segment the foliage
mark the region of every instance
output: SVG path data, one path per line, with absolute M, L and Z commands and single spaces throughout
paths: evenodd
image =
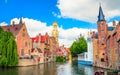
M 1 27 L 0 28 L 0 56 L 1 54 L 0 61 L 0 66 L 16 66 L 18 63 L 18 58 L 17 47 L 13 34 L 11 32 L 7 32 L 3 31 Z
M 80 37 L 77 41 L 74 41 L 70 48 L 71 53 L 73 57 L 77 57 L 77 54 L 79 54 L 87 51 L 87 42 L 84 37 Z
M 56 62 L 62 62 L 66 61 L 66 57 L 62 56 L 57 56 L 56 58 Z

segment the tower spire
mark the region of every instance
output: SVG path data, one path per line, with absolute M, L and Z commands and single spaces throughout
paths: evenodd
M 105 21 L 105 18 L 103 17 L 105 17 L 102 10 L 101 3 L 100 4 L 99 8 L 98 21 Z
M 22 18 L 21 16 L 20 19 L 19 24 L 22 24 L 23 23 Z

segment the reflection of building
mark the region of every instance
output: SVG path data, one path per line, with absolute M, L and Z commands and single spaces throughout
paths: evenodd
M 56 38 L 55 39 L 57 44 L 57 46 L 59 46 L 58 33 L 58 24 L 59 23 L 55 22 L 53 24 L 52 36 Z
M 13 25 L 2 26 L 2 27 L 4 31 L 8 31 L 12 32 L 13 36 L 14 35 L 17 46 L 18 53 L 19 57 L 25 58 L 27 54 L 29 57 L 31 50 L 30 52 L 31 48 L 31 45 L 32 43 L 27 31 L 25 24 L 25 23 L 22 22 L 22 18 L 20 18 L 20 20 L 19 24 L 15 24 L 14 20 L 12 24 Z
M 86 75 L 94 75 L 94 68 L 91 66 L 89 66 L 78 64 L 78 70 L 79 68 L 78 72 L 79 74 Z

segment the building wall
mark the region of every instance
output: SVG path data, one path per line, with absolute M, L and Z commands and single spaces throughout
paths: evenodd
M 56 42 L 54 37 L 50 37 L 50 47 L 51 57 L 51 61 L 55 61 L 56 57 Z
M 92 61 L 93 61 L 93 45 L 92 40 L 94 40 L 90 37 L 88 37 L 87 42 L 88 47 L 87 51 L 88 55 L 87 60 Z
M 106 42 L 105 42 L 108 30 L 107 31 L 107 26 L 106 21 L 99 21 L 98 24 L 98 43 L 99 57 L 99 62 L 100 60 L 99 65 L 101 67 L 105 67 L 106 65 L 106 61 L 105 63 L 106 59 L 106 55 L 105 57 L 106 49 Z
M 16 40 L 18 52 L 19 56 L 24 56 L 26 54 L 30 54 L 32 46 L 32 41 L 29 36 L 26 28 L 24 24 L 20 31 L 18 35 L 16 36 Z
M 94 65 L 93 63 L 94 66 L 98 66 L 99 59 L 98 50 L 98 39 L 94 38 L 93 39 L 93 61 Z

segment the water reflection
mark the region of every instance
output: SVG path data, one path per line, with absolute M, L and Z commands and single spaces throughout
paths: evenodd
M 96 71 L 93 71 L 97 69 L 91 66 L 87 66 L 78 64 L 75 62 L 68 61 L 70 62 L 62 63 L 52 63 L 40 64 L 39 66 L 35 66 L 23 67 L 18 67 L 14 68 L 4 69 L 0 68 L 0 75 L 94 75 L 94 72 Z M 109 74 L 104 74 L 107 75 Z M 113 75 L 115 74 L 110 74 Z

